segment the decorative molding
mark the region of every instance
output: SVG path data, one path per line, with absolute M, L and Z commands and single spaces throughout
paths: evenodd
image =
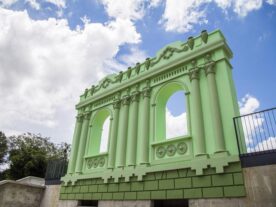
M 136 91 L 132 93 L 131 98 L 131 102 L 138 102 L 140 97 L 140 92 L 138 91 Z
M 156 156 L 159 158 L 163 158 L 166 154 L 167 152 L 165 147 L 163 146 L 161 146 L 157 148 L 156 152 Z
M 190 80 L 191 81 L 195 79 L 199 80 L 199 70 L 200 69 L 196 68 L 194 69 L 189 72 L 189 76 Z
M 208 34 L 206 30 L 203 30 L 201 33 L 201 37 L 202 41 L 206 44 L 208 40 Z
M 129 105 L 130 103 L 130 99 L 131 97 L 127 95 L 128 96 L 124 96 L 121 101 L 122 105 Z
M 167 46 L 165 50 L 161 53 L 157 59 L 155 58 L 156 60 L 151 62 L 150 66 L 152 67 L 158 63 L 162 59 L 170 59 L 170 57 L 172 57 L 174 53 L 179 53 L 184 52 L 189 50 L 189 48 L 186 43 L 184 43 L 181 45 L 182 47 L 181 49 L 169 46 Z
M 115 109 L 120 109 L 121 101 L 120 100 L 116 100 L 115 102 L 114 100 L 113 107 Z
M 194 38 L 193 37 L 189 37 L 187 43 L 190 49 L 192 50 L 194 46 Z
M 215 69 L 214 65 L 215 67 L 215 62 L 212 62 L 205 64 L 204 68 L 205 72 L 206 77 L 208 74 L 215 74 Z
M 189 68 L 186 65 L 184 66 L 182 66 L 174 70 L 164 73 L 161 75 L 160 75 L 153 79 L 153 82 L 156 83 L 161 82 L 159 81 L 164 81 L 170 78 L 172 78 L 179 75 L 184 74 L 185 74 L 185 71 Z
M 145 88 L 144 88 L 142 92 L 143 98 L 147 98 L 145 97 L 149 98 L 151 94 L 151 88 L 147 88 L 149 87 Z
M 137 64 L 136 62 L 135 70 L 136 74 L 139 74 L 141 66 L 139 62 Z

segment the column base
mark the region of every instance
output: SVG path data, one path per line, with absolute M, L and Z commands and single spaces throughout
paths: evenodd
M 209 158 L 209 154 L 205 153 L 201 153 L 196 155 L 195 154 L 195 159 L 208 159 Z

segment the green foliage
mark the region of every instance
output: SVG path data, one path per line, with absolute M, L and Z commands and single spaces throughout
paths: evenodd
M 7 139 L 4 133 L 0 131 L 0 165 L 4 163 L 5 161 L 5 157 L 7 153 L 8 149 L 8 144 Z
M 8 138 L 9 146 L 9 159 L 10 167 L 6 173 L 8 174 L 8 178 L 13 179 L 19 179 L 27 176 L 31 176 L 44 177 L 48 161 L 52 159 L 58 159 L 62 158 L 67 159 L 67 153 L 69 149 L 69 145 L 65 143 L 59 145 L 53 144 L 55 143 L 50 142 L 49 138 L 43 137 L 39 134 L 26 133 L 21 135 L 16 136 L 12 136 Z

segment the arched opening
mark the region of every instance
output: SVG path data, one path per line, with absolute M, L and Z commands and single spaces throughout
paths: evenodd
M 155 100 L 156 105 L 155 118 L 155 140 L 160 141 L 181 136 L 188 135 L 188 131 L 187 104 L 186 92 L 186 88 L 183 84 L 176 82 L 170 82 L 161 88 L 158 93 Z
M 111 115 L 109 110 L 105 109 L 104 109 L 97 111 L 93 119 L 91 125 L 91 130 L 88 151 L 88 155 L 96 155 L 100 153 L 107 152 L 108 146 L 109 135 L 110 125 L 110 119 Z
M 166 105 L 166 139 L 174 138 L 175 137 L 184 136 L 188 134 L 187 125 L 187 116 L 185 98 L 185 91 L 184 93 L 183 89 L 172 94 L 169 98 Z
M 102 129 L 101 139 L 100 148 L 100 153 L 102 153 L 107 152 L 108 146 L 109 131 L 110 127 L 110 116 L 108 116 L 104 122 Z

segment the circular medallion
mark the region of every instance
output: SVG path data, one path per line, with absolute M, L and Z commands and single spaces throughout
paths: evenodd
M 157 148 L 156 152 L 156 156 L 159 158 L 163 158 L 165 156 L 166 152 L 166 151 L 165 147 L 161 146 Z
M 175 146 L 171 144 L 171 146 L 170 144 L 167 148 L 167 155 L 170 156 L 174 156 L 176 152 L 176 147 Z
M 103 167 L 105 163 L 105 158 L 103 157 L 99 159 L 99 167 Z
M 93 165 L 93 161 L 94 160 L 90 159 L 87 161 L 87 165 L 88 169 L 92 169 L 91 168 Z
M 181 155 L 186 153 L 187 151 L 187 147 L 186 143 L 182 142 L 180 143 L 178 143 L 177 148 L 177 153 Z
M 93 163 L 93 167 L 96 168 L 98 167 L 99 161 L 97 158 L 95 158 Z

